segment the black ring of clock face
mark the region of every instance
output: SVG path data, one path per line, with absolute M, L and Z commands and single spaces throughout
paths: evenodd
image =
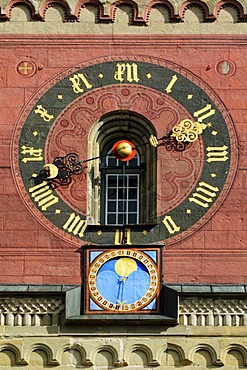
M 112 60 L 82 67 L 65 72 L 58 82 L 51 81 L 49 85 L 53 84 L 50 88 L 44 87 L 45 92 L 39 91 L 33 101 L 28 105 L 16 127 L 14 138 L 13 163 L 13 171 L 18 189 L 26 205 L 39 221 L 47 228 L 66 240 L 79 245 L 89 241 L 98 244 L 116 244 L 116 226 L 110 231 L 101 232 L 101 230 L 87 231 L 86 226 L 86 215 L 75 211 L 73 207 L 60 198 L 56 191 L 49 188 L 47 184 L 31 185 L 30 178 L 41 170 L 46 162 L 44 156 L 47 137 L 53 124 L 66 107 L 82 95 L 99 88 L 123 83 L 137 86 L 141 89 L 145 86 L 166 94 L 186 108 L 188 114 L 201 123 L 212 123 L 212 126 L 204 131 L 200 140 L 203 140 L 204 154 L 204 160 L 201 174 L 192 192 L 175 207 L 166 214 L 157 217 L 157 225 L 147 232 L 144 227 L 142 231 L 127 230 L 129 243 L 140 244 L 163 242 L 171 244 L 191 234 L 205 223 L 214 213 L 227 195 L 233 181 L 237 166 L 237 153 L 236 136 L 233 124 L 220 101 L 209 87 L 193 75 L 172 63 L 161 61 L 154 64 L 146 60 Z
M 88 286 L 89 294 L 93 300 L 97 305 L 105 310 L 112 312 L 121 311 L 126 313 L 141 310 L 153 301 L 157 294 L 159 283 L 159 277 L 156 265 L 148 255 L 136 250 L 121 250 L 107 251 L 94 260 L 89 269 L 88 276 Z

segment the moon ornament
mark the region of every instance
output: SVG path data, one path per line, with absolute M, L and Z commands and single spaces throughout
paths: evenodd
M 48 174 L 47 180 L 48 179 L 53 179 L 57 177 L 58 173 L 58 167 L 56 166 L 52 163 L 47 163 L 49 164 L 45 164 L 44 167 L 46 170 Z
M 122 258 L 117 261 L 115 265 L 115 270 L 119 276 L 120 276 L 126 279 L 131 273 L 137 270 L 137 264 L 135 260 L 131 258 L 125 257 L 127 258 Z

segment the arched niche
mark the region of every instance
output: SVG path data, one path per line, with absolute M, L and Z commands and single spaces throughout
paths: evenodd
M 82 366 L 82 357 L 80 351 L 76 349 L 72 348 L 64 351 L 63 352 L 61 356 L 61 365 L 73 365 L 74 367 L 77 366 Z
M 88 148 L 89 158 L 95 158 L 95 160 L 88 162 L 88 207 L 87 211 L 89 224 L 100 224 L 104 223 L 103 216 L 103 205 L 104 195 L 100 192 L 104 191 L 101 167 L 103 162 L 101 158 L 113 145 L 117 141 L 125 139 L 131 141 L 137 147 L 140 157 L 141 165 L 143 169 L 140 185 L 140 204 L 142 205 L 140 209 L 140 223 L 148 223 L 155 222 L 156 214 L 156 190 L 157 182 L 156 149 L 149 144 L 149 137 L 156 134 L 155 130 L 151 122 L 141 115 L 131 111 L 114 111 L 102 116 L 99 121 L 94 124 L 90 131 L 88 139 Z

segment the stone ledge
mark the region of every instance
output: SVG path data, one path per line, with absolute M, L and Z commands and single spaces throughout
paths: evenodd
M 77 285 L 68 285 L 70 284 L 63 285 L 59 285 L 39 284 L 1 284 L 0 287 L 0 294 L 5 293 L 48 293 L 46 294 L 53 293 L 64 293 L 68 291 L 77 287 L 79 286 Z
M 186 294 L 242 294 L 247 293 L 247 284 L 186 284 L 182 284 L 164 283 L 164 285 L 170 288 L 175 290 L 179 293 Z M 32 293 L 53 293 L 55 292 L 60 293 L 64 293 L 70 290 L 80 286 L 81 285 L 69 284 L 56 284 L 58 285 L 52 284 L 53 285 L 45 284 L 0 284 L 0 293 L 23 293 L 27 292 Z
M 166 286 L 175 290 L 179 293 L 184 294 L 237 294 L 243 294 L 247 293 L 247 285 L 245 284 L 204 284 L 166 284 Z

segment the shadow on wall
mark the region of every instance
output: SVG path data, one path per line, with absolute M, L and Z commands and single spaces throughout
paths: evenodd
M 211 5 L 210 8 L 206 2 L 199 0 L 186 1 L 180 4 L 177 14 L 173 5 L 167 0 L 151 0 L 140 10 L 137 3 L 132 0 L 119 0 L 114 2 L 108 1 L 102 2 L 99 0 L 78 0 L 73 9 L 69 5 L 69 1 L 63 0 L 43 0 L 39 6 L 36 1 L 28 0 L 12 0 L 7 3 L 5 9 L 1 7 L 0 21 L 23 22 L 39 21 L 42 22 L 59 22 L 63 23 L 70 22 L 84 22 L 107 23 L 111 24 L 122 21 L 130 25 L 143 26 L 151 25 L 154 14 L 157 24 L 157 18 L 164 23 L 179 23 L 192 20 L 201 23 L 218 21 L 233 23 L 242 22 L 247 20 L 247 16 L 244 12 L 243 6 L 236 0 L 219 1 L 216 5 Z M 92 18 L 89 13 L 93 14 Z

